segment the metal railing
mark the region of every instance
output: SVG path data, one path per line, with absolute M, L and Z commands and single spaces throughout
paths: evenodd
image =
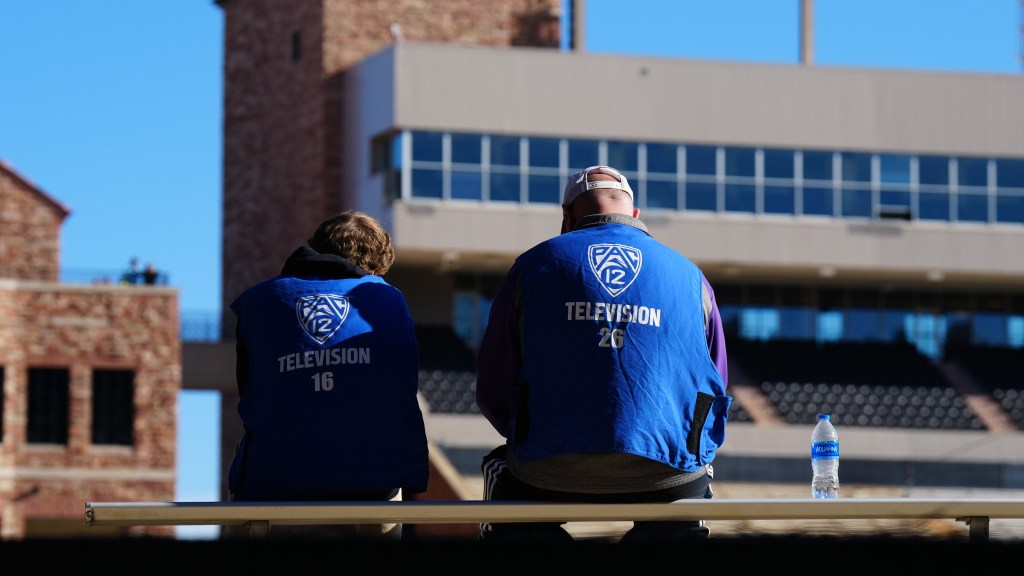
M 182 341 L 197 342 L 216 342 L 221 340 L 222 331 L 220 310 L 180 310 L 180 333 Z M 60 282 L 75 284 L 110 285 L 145 285 L 144 279 L 141 274 L 135 277 L 134 282 L 124 277 L 124 270 L 113 268 L 60 268 Z M 162 286 L 170 286 L 170 273 L 159 270 L 153 285 Z
M 221 340 L 222 332 L 220 310 L 181 310 L 180 315 L 180 331 L 182 340 L 188 342 L 216 342 Z

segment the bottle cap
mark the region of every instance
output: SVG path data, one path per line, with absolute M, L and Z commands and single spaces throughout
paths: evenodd
M 830 414 L 824 413 L 818 415 L 818 420 L 830 420 Z

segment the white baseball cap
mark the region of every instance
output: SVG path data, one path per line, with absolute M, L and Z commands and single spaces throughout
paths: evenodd
M 562 204 L 569 205 L 581 194 L 590 190 L 604 188 L 623 190 L 633 199 L 634 194 L 626 178 L 617 170 L 608 166 L 592 166 L 571 175 L 564 189 Z M 590 178 L 591 173 L 597 173 L 612 177 L 617 180 L 594 180 Z

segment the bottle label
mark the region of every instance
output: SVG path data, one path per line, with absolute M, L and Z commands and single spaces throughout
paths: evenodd
M 812 443 L 811 458 L 816 459 L 837 460 L 839 457 L 839 445 L 838 441 L 827 441 L 823 442 L 816 442 Z

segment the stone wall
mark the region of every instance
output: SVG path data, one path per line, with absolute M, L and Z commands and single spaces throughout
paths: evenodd
M 60 227 L 69 212 L 64 206 L 48 196 L 0 159 L 0 278 L 13 278 L 57 281 L 59 272 L 59 237 Z
M 175 499 L 177 400 L 181 385 L 181 348 L 176 288 L 69 285 L 47 282 L 0 279 L 0 364 L 3 368 L 3 433 L 0 442 L 0 538 L 22 538 L 35 529 L 47 534 L 84 531 L 84 503 L 88 501 L 169 501 Z M 92 409 L 92 374 L 94 369 L 125 369 L 134 372 L 134 424 L 132 446 L 96 445 L 91 443 Z M 67 444 L 27 444 L 28 407 L 27 395 L 28 370 L 35 367 L 66 368 L 69 372 L 69 427 Z M 173 534 L 173 530 L 163 527 L 132 529 L 145 534 Z

